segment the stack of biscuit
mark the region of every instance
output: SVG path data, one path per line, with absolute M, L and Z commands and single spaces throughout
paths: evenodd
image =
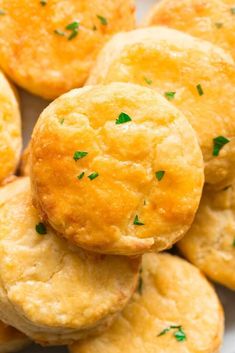
M 0 233 L 0 352 L 14 352 L 35 341 L 43 346 L 68 345 L 69 353 L 218 353 L 222 343 L 224 327 L 223 309 L 214 289 L 205 276 L 235 291 L 235 102 L 235 67 L 232 28 L 235 9 L 228 0 L 164 0 L 153 8 L 141 28 L 135 29 L 135 5 L 133 0 L 18 0 L 12 1 L 0 0 L 0 66 L 4 73 L 0 75 Z M 21 158 L 21 168 L 17 171 L 22 145 L 20 109 L 18 95 L 5 74 L 16 84 L 32 93 L 51 101 L 39 117 L 28 146 Z M 178 253 L 173 256 L 168 250 L 176 245 Z

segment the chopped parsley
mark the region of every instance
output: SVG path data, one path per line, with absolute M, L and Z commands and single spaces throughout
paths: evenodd
M 138 216 L 139 215 L 136 215 L 133 223 L 135 225 L 142 226 L 145 224 L 141 222 L 140 223 Z
M 77 175 L 77 179 L 81 180 L 84 176 L 85 174 L 85 172 L 82 172 L 78 177 Z
M 162 331 L 159 333 L 157 337 L 163 336 L 164 335 L 171 330 L 177 330 L 174 332 L 174 336 L 178 342 L 181 342 L 186 340 L 186 338 L 187 338 L 185 333 L 181 325 L 172 325 L 166 328 Z
M 99 176 L 98 172 L 93 172 L 93 173 L 88 176 L 88 177 L 91 181 L 98 177 Z
M 161 170 L 159 171 L 158 171 L 155 173 L 156 177 L 158 180 L 159 181 L 161 181 L 163 178 L 165 174 L 165 171 Z
M 235 247 L 235 237 L 232 244 L 233 247 Z
M 63 125 L 65 119 L 64 118 L 60 120 L 60 124 Z
M 119 116 L 117 120 L 116 118 L 116 124 L 122 124 L 127 122 L 132 121 L 131 117 L 125 113 L 123 111 Z
M 97 17 L 100 21 L 100 22 L 103 26 L 107 26 L 108 25 L 108 21 L 107 18 L 104 17 L 100 15 L 97 15 Z
M 47 5 L 47 0 L 40 0 L 40 4 L 43 6 Z
M 72 40 L 74 38 L 78 35 L 79 25 L 80 25 L 78 21 L 75 21 L 67 25 L 65 29 L 68 30 L 72 31 L 70 35 L 68 36 L 68 40 Z
M 235 15 L 235 7 L 234 7 L 230 9 L 231 14 L 234 15 Z
M 164 94 L 167 99 L 169 100 L 173 100 L 175 97 L 176 92 L 165 92 L 165 94 Z
M 223 136 L 219 136 L 213 139 L 213 141 L 214 146 L 213 147 L 213 156 L 218 156 L 220 151 L 223 147 L 225 145 L 230 142 L 230 140 Z
M 58 29 L 56 29 L 55 28 L 54 33 L 60 36 L 65 36 L 65 33 L 62 31 Z
M 142 267 L 139 272 L 139 280 L 137 290 L 140 295 L 142 295 L 143 290 L 143 286 L 142 271 Z
M 0 9 L 0 16 L 2 16 L 6 14 L 6 12 L 4 10 Z
M 87 156 L 88 152 L 80 151 L 75 151 L 73 158 L 76 162 L 77 161 L 80 159 L 85 158 L 83 157 Z
M 45 225 L 44 224 L 40 222 L 40 223 L 37 224 L 35 228 L 37 233 L 41 235 L 43 235 L 47 234 L 47 230 Z
M 204 94 L 204 92 L 202 88 L 201 84 L 199 84 L 196 86 L 199 96 L 205 95 Z
M 154 82 L 152 80 L 146 77 L 144 77 L 144 81 L 149 85 L 150 85 Z
M 215 26 L 219 29 L 223 27 L 223 23 L 219 22 L 218 22 L 214 24 L 216 25 Z

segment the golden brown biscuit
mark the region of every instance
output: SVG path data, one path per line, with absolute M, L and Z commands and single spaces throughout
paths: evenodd
M 143 256 L 143 270 L 139 284 L 139 290 L 108 331 L 101 335 L 75 343 L 70 349 L 70 353 L 159 353 L 218 353 L 222 342 L 224 318 L 222 309 L 215 291 L 201 274 L 198 269 L 178 257 L 167 254 L 149 254 Z
M 216 44 L 226 50 L 230 51 L 235 59 L 235 5 L 234 0 L 212 0 L 208 1 L 204 0 L 182 0 L 178 1 L 172 0 L 163 0 L 154 6 L 149 13 L 146 22 L 147 26 L 161 25 L 177 29 L 203 39 L 207 40 Z
M 86 79 L 99 50 L 107 39 L 116 32 L 133 29 L 135 22 L 135 11 L 134 0 L 68 0 L 64 1 L 58 0 L 20 0 L 16 1 L 0 0 L 0 65 L 10 78 L 19 85 L 31 92 L 47 99 L 52 99 L 73 88 L 82 86 Z
M 22 176 L 29 176 L 30 174 L 29 155 L 30 157 L 30 143 L 24 150 L 21 157 L 19 169 L 19 175 Z
M 18 351 L 30 344 L 30 340 L 23 334 L 18 331 L 12 327 L 8 326 L 1 322 L 0 323 L 0 353 L 9 353 Z
M 205 189 L 198 212 L 192 227 L 182 241 L 178 243 L 178 246 L 186 258 L 202 270 L 205 274 L 213 280 L 235 291 L 235 204 L 235 184 L 231 185 L 228 189 L 213 193 Z
M 104 47 L 91 74 L 88 84 L 109 83 L 113 81 L 138 83 L 155 89 L 169 100 L 185 114 L 197 133 L 204 157 L 206 182 L 217 188 L 222 188 L 228 185 L 235 177 L 235 122 L 234 118 L 235 112 L 235 66 L 232 58 L 221 49 L 207 42 L 192 37 L 181 32 L 161 27 L 154 27 L 132 31 L 126 34 L 118 34 Z M 219 147 L 224 147 L 219 151 L 214 148 L 214 143 Z M 215 157 L 213 153 L 220 154 Z
M 79 246 L 102 253 L 129 254 L 136 254 L 152 250 L 160 250 L 169 247 L 187 231 L 191 224 L 198 206 L 204 179 L 202 157 L 193 129 L 181 113 L 153 90 L 132 84 L 117 83 L 106 86 L 92 86 L 70 92 L 53 102 L 41 115 L 35 128 L 31 143 L 31 172 L 34 202 L 44 220 L 65 237 Z
M 0 316 L 3 321 L 15 327 L 37 342 L 50 345 L 69 343 L 95 332 L 99 332 L 111 323 L 116 313 L 124 307 L 135 289 L 138 281 L 139 258 L 133 259 L 123 257 L 92 255 L 72 246 L 55 235 L 50 229 L 40 222 L 36 211 L 31 204 L 30 182 L 28 178 L 21 178 L 0 189 Z
M 20 114 L 18 101 L 13 88 L 7 80 L 5 76 L 0 72 L 0 184 L 7 177 L 15 172 L 19 159 L 22 145 L 21 126 Z

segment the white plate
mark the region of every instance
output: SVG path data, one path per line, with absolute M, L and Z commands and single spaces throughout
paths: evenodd
M 227 290 L 221 287 L 217 287 L 217 291 L 220 296 L 225 309 L 226 323 L 226 328 L 224 345 L 221 353 L 235 353 L 235 293 Z M 20 92 L 22 104 L 23 124 L 24 138 L 25 146 L 29 140 L 33 127 L 41 111 L 47 106 L 48 102 L 31 95 L 23 91 Z M 20 353 L 63 353 L 67 352 L 67 349 L 63 347 L 45 348 L 35 345 L 36 346 L 31 346 L 27 349 Z M 156 2 L 156 0 L 137 0 L 138 16 L 139 21 L 146 12 L 150 6 Z M 174 0 L 179 1 L 181 0 Z

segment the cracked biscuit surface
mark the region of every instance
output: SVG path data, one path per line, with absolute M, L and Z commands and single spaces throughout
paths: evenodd
M 131 301 L 110 328 L 100 336 L 89 338 L 76 343 L 69 348 L 71 353 L 143 353 L 173 353 L 218 353 L 221 345 L 224 321 L 222 307 L 214 290 L 198 269 L 182 259 L 168 254 L 149 254 L 143 256 L 142 279 L 141 285 Z
M 193 224 L 191 228 L 184 238 L 177 244 L 183 255 L 196 266 L 202 270 L 205 274 L 213 280 L 235 291 L 235 275 L 234 271 L 235 267 L 235 183 L 224 190 L 212 193 L 211 190 L 205 190 L 196 216 Z
M 132 84 L 117 83 L 106 86 L 91 86 L 69 92 L 55 101 L 41 114 L 33 133 L 30 152 L 31 176 L 34 203 L 44 220 L 65 237 L 79 246 L 98 252 L 129 255 L 154 250 L 161 250 L 169 247 L 186 233 L 191 224 L 198 206 L 204 181 L 202 155 L 193 130 L 183 115 L 153 90 Z
M 234 96 L 235 92 L 235 66 L 232 57 L 222 49 L 210 43 L 175 30 L 162 27 L 151 27 L 132 31 L 126 34 L 117 34 L 105 45 L 100 54 L 88 80 L 88 84 L 107 84 L 111 82 L 129 82 L 136 83 L 150 87 L 156 90 L 168 99 L 173 104 L 182 111 L 195 130 L 202 150 L 205 164 L 205 181 L 215 188 L 220 189 L 230 184 L 235 177 L 235 122 L 234 118 L 235 110 Z M 222 136 L 230 141 L 222 148 L 217 156 L 213 156 L 214 139 Z
M 38 215 L 31 203 L 30 183 L 28 178 L 20 178 L 0 189 L 0 314 L 3 321 L 15 327 L 37 342 L 47 345 L 66 344 L 103 329 L 111 323 L 116 313 L 122 309 L 129 299 L 137 286 L 139 268 L 139 258 L 133 259 L 122 257 L 92 255 L 78 248 L 74 247 L 58 237 L 47 227 L 40 222 Z
M 158 25 L 166 26 L 172 28 L 182 31 L 211 42 L 229 51 L 235 59 L 235 23 L 234 19 L 235 13 L 235 5 L 233 0 L 212 0 L 208 1 L 202 0 L 182 0 L 178 1 L 172 0 L 163 0 L 154 6 L 150 11 L 145 22 L 145 24 L 149 26 Z
M 135 24 L 135 6 L 133 0 L 46 0 L 42 1 L 38 0 L 0 0 L 1 17 L 0 26 L 0 65 L 7 75 L 20 86 L 31 92 L 47 99 L 53 99 L 71 89 L 83 85 L 98 53 L 103 44 L 109 39 L 112 34 L 122 31 L 133 29 Z
M 15 172 L 20 156 L 22 144 L 21 127 L 21 123 L 19 105 L 14 89 L 10 84 L 4 75 L 0 71 L 0 184 L 7 177 Z

